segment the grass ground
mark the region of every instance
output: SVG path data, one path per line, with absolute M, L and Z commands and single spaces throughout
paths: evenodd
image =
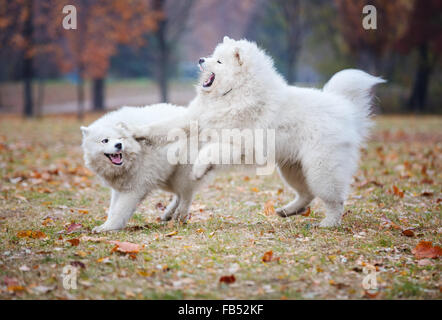
M 430 254 L 420 258 L 414 249 L 422 240 L 431 241 L 434 246 L 441 244 L 442 117 L 379 117 L 373 138 L 363 152 L 361 164 L 348 200 L 342 226 L 335 229 L 320 229 L 313 226 L 323 218 L 321 203 L 314 201 L 309 215 L 282 219 L 273 214 L 273 208 L 289 202 L 294 196 L 277 176 L 257 177 L 239 172 L 219 176 L 208 186 L 199 192 L 192 206 L 192 219 L 185 225 L 158 222 L 159 213 L 170 199 L 170 194 L 155 192 L 139 207 L 127 228 L 122 231 L 100 235 L 108 240 L 127 241 L 145 246 L 137 254 L 115 252 L 113 244 L 85 240 L 84 236 L 91 236 L 90 229 L 104 222 L 110 194 L 83 166 L 79 124 L 73 117 L 47 117 L 39 121 L 26 121 L 12 117 L 0 118 L 0 298 L 5 299 L 146 299 L 237 299 L 348 299 L 442 299 L 441 262 Z M 63 289 L 62 275 L 64 266 L 73 266 L 78 272 L 78 289 Z M 362 285 L 367 271 L 376 269 L 377 287 L 366 291 Z M 440 254 L 440 248 L 430 250 L 435 257 Z

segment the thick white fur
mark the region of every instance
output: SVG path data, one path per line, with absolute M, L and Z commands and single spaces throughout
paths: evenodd
M 198 120 L 200 129 L 211 128 L 217 129 L 232 128 L 267 128 L 276 130 L 276 158 L 279 172 L 283 180 L 296 191 L 297 196 L 292 202 L 277 210 L 277 214 L 284 217 L 300 213 L 317 196 L 325 203 L 326 216 L 319 226 L 327 227 L 340 225 L 343 209 L 343 205 L 348 193 L 352 176 L 357 168 L 360 147 L 370 128 L 370 91 L 373 86 L 385 81 L 359 70 L 344 70 L 334 75 L 323 89 L 303 88 L 288 85 L 274 68 L 272 59 L 253 43 L 246 40 L 236 41 L 225 36 L 223 43 L 219 44 L 211 56 L 205 59 L 201 76 L 201 84 L 197 88 L 197 95 L 189 106 L 189 112 L 174 119 L 151 126 L 136 128 L 136 136 L 165 136 L 169 130 L 177 127 L 186 128 L 191 120 Z M 202 177 L 211 165 L 197 160 L 192 171 L 196 178 Z M 215 80 L 208 89 L 201 86 L 210 75 L 212 71 L 215 75 Z M 205 151 L 211 148 L 219 148 L 219 145 L 208 143 L 202 149 L 199 155 L 210 154 Z
M 82 127 L 84 158 L 87 167 L 93 171 L 112 189 L 110 206 L 106 223 L 93 229 L 94 233 L 124 228 L 139 203 L 153 190 L 160 189 L 174 193 L 174 198 L 165 211 L 161 218 L 165 220 L 175 219 L 184 221 L 188 218 L 189 208 L 195 192 L 203 181 L 193 181 L 189 179 L 192 169 L 191 165 L 171 165 L 167 160 L 167 147 L 153 145 L 147 140 L 135 140 L 129 128 L 138 125 L 165 120 L 177 115 L 185 116 L 188 109 L 167 104 L 158 104 L 145 107 L 125 107 L 105 115 L 87 127 Z M 120 167 L 113 164 L 103 153 L 116 153 L 115 143 L 122 143 L 123 163 Z M 108 139 L 108 143 L 103 143 L 102 139 Z

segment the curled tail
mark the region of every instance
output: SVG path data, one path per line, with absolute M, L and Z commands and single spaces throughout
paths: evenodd
M 323 91 L 343 96 L 353 102 L 355 106 L 359 125 L 360 133 L 362 137 L 366 136 L 371 125 L 370 119 L 372 95 L 372 87 L 377 84 L 383 83 L 387 82 L 382 78 L 373 76 L 363 71 L 355 69 L 347 69 L 339 72 L 332 76 L 332 77 L 324 86 Z

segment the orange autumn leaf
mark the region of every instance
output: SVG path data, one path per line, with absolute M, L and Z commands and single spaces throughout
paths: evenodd
M 236 280 L 235 276 L 232 274 L 233 275 L 225 276 L 220 277 L 219 282 L 221 283 L 230 284 L 235 282 Z
M 167 237 L 171 237 L 179 233 L 178 232 L 176 229 L 175 231 L 173 231 L 164 235 Z
M 310 215 L 311 211 L 310 207 L 309 206 L 302 214 L 301 212 L 301 215 L 306 217 Z
M 402 198 L 404 197 L 404 192 L 401 190 L 395 185 L 393 185 L 393 193 L 398 196 Z
M 402 234 L 408 237 L 414 237 L 415 235 L 414 230 L 412 229 L 406 229 L 402 231 Z
M 442 248 L 439 246 L 433 246 L 431 241 L 423 241 L 422 239 L 414 249 L 412 249 L 412 253 L 414 254 L 417 259 L 429 258 L 433 258 L 434 259 L 440 257 L 442 254 Z
M 258 193 L 259 191 L 259 189 L 255 187 L 253 187 L 252 186 L 251 191 Z
M 67 242 L 68 242 L 73 246 L 78 246 L 80 242 L 80 240 L 76 238 L 72 239 L 67 240 Z
M 268 262 L 272 261 L 273 257 L 273 251 L 267 251 L 269 252 L 265 252 L 262 258 L 263 263 L 264 262 Z
M 271 215 L 275 214 L 275 210 L 273 201 L 271 200 L 270 200 L 266 202 L 264 206 L 264 211 L 265 215 Z
M 112 250 L 112 252 L 118 251 L 124 253 L 137 253 L 141 250 L 142 246 L 141 245 L 129 242 L 121 242 L 116 240 L 113 240 L 108 242 L 115 245 L 115 246 Z
M 77 230 L 82 228 L 82 224 L 78 224 L 74 222 L 71 223 L 71 224 L 66 227 L 66 231 L 67 233 L 71 233 Z
M 23 238 L 42 239 L 47 237 L 48 236 L 44 233 L 40 231 L 26 230 L 22 230 L 24 231 L 20 231 L 17 233 L 17 237 L 22 238 Z

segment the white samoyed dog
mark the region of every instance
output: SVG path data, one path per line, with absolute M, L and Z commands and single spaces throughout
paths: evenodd
M 129 127 L 165 120 L 178 115 L 184 117 L 187 112 L 186 108 L 174 106 L 169 104 L 157 104 L 152 106 L 142 107 L 124 107 L 116 111 L 108 113 L 87 127 L 81 127 L 83 138 L 82 146 L 84 153 L 85 164 L 102 179 L 105 184 L 111 188 L 111 201 L 107 219 L 105 223 L 93 229 L 94 232 L 99 232 L 123 229 L 138 205 L 152 190 L 161 189 L 175 194 L 173 200 L 167 207 L 161 218 L 166 221 L 172 218 L 186 221 L 193 196 L 203 181 L 189 180 L 192 168 L 190 165 L 171 165 L 167 158 L 167 148 L 172 146 L 158 146 L 147 140 L 135 140 Z
M 200 129 L 211 128 L 219 130 L 228 128 L 249 129 L 274 129 L 276 138 L 275 157 L 279 172 L 282 178 L 296 193 L 295 199 L 275 212 L 284 217 L 302 213 L 315 197 L 321 198 L 325 206 L 325 218 L 319 224 L 323 227 L 332 227 L 340 224 L 352 177 L 357 168 L 360 148 L 370 128 L 371 90 L 373 86 L 386 81 L 359 70 L 351 69 L 341 71 L 334 75 L 322 89 L 304 88 L 289 85 L 275 69 L 272 59 L 254 43 L 246 40 L 236 41 L 225 36 L 223 42 L 218 45 L 211 56 L 199 60 L 201 74 L 196 96 L 189 106 L 187 113 L 157 124 L 135 128 L 135 136 L 164 136 L 174 128 L 188 128 L 190 122 L 197 120 Z M 205 144 L 194 164 L 193 177 L 199 180 L 214 164 L 207 156 L 220 149 L 220 145 L 216 142 Z M 233 149 L 238 148 L 243 157 L 241 146 L 232 145 Z

